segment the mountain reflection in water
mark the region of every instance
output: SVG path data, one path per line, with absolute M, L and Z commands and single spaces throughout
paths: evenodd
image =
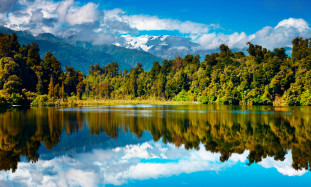
M 198 105 L 172 106 L 152 105 L 127 105 L 119 106 L 68 108 L 36 108 L 20 110 L 14 109 L 0 111 L 0 171 L 0 179 L 3 183 L 38 185 L 46 185 L 54 181 L 56 185 L 68 185 L 95 186 L 99 184 L 112 184 L 116 185 L 125 184 L 131 180 L 141 180 L 201 171 L 218 171 L 235 164 L 240 163 L 245 166 L 257 163 L 265 168 L 275 167 L 278 172 L 288 176 L 303 175 L 310 169 L 311 153 L 311 111 L 310 107 L 253 107 Z M 61 178 L 61 173 L 67 173 Z M 77 180 L 78 175 L 81 180 Z

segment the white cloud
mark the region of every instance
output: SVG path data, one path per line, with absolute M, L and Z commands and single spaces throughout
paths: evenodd
M 51 33 L 60 36 L 65 36 L 75 35 L 78 40 L 90 41 L 96 44 L 106 44 L 117 43 L 122 46 L 122 42 L 125 42 L 126 37 L 120 37 L 120 35 L 128 35 L 134 38 L 137 36 L 141 38 L 132 40 L 138 42 L 131 45 L 135 48 L 140 48 L 146 51 L 150 49 L 139 35 L 139 31 L 178 31 L 180 36 L 175 36 L 174 41 L 178 41 L 177 37 L 184 38 L 176 45 L 172 45 L 164 50 L 168 51 L 173 50 L 195 53 L 196 50 L 217 49 L 220 44 L 226 44 L 231 48 L 236 48 L 241 49 L 247 47 L 245 42 L 250 42 L 261 45 L 269 49 L 291 46 L 291 40 L 297 36 L 307 38 L 311 37 L 311 29 L 309 25 L 305 20 L 292 18 L 281 20 L 275 27 L 267 26 L 250 35 L 246 35 L 244 32 L 228 34 L 224 34 L 217 30 L 220 26 L 216 24 L 206 24 L 167 18 L 161 18 L 157 16 L 145 15 L 138 14 L 133 16 L 121 9 L 105 10 L 100 10 L 98 5 L 91 2 L 82 5 L 72 0 L 55 1 L 51 0 L 18 0 L 14 1 L 0 0 L 2 3 L 0 7 L 0 23 L 14 30 L 29 30 L 35 35 L 45 32 Z M 155 47 L 154 49 L 161 49 L 162 43 L 159 43 L 160 48 Z M 143 46 L 138 46 L 140 41 Z M 196 44 L 200 45 L 198 48 Z
M 288 153 L 286 156 L 284 161 L 277 161 L 272 158 L 273 157 L 268 157 L 262 160 L 263 161 L 258 164 L 266 168 L 273 168 L 277 169 L 277 171 L 284 175 L 291 176 L 301 176 L 308 172 L 308 171 L 304 169 L 300 170 L 295 170 L 292 166 L 293 161 L 292 160 L 292 155 L 291 151 L 288 151 Z
M 234 33 L 230 35 L 220 34 L 212 33 L 208 34 L 204 34 L 200 37 L 199 37 L 197 42 L 201 45 L 201 48 L 206 49 L 213 49 L 220 48 L 218 47 L 222 44 L 225 44 L 229 46 L 231 48 L 243 48 L 245 47 L 247 42 L 250 41 L 253 36 L 247 36 L 244 32 L 240 33 L 234 32 L 236 33 Z
M 302 33 L 306 31 L 309 32 L 310 30 L 308 23 L 304 20 L 302 19 L 298 19 L 290 18 L 288 19 L 284 19 L 283 21 L 279 22 L 277 26 L 275 27 L 276 29 L 282 27 L 289 28 L 293 27 L 297 29 Z
M 294 38 L 298 36 L 306 38 L 311 37 L 311 29 L 306 21 L 301 19 L 288 18 L 290 19 L 285 19 L 279 22 L 277 26 L 273 27 L 267 26 L 263 28 L 255 33 L 251 35 L 246 35 L 244 32 L 240 33 L 235 33 L 227 35 L 223 34 L 210 33 L 204 34 L 199 37 L 197 41 L 203 49 L 213 49 L 217 48 L 222 44 L 227 44 L 231 48 L 239 48 L 241 49 L 247 47 L 245 42 L 251 42 L 255 44 L 262 45 L 262 46 L 271 50 L 275 48 L 284 47 L 291 47 L 291 42 Z
M 75 169 L 69 169 L 66 173 L 66 177 L 68 181 L 69 186 L 75 186 L 77 185 L 85 187 L 87 186 L 92 187 L 96 187 L 99 182 L 97 177 L 98 177 L 96 173 L 92 172 Z
M 32 32 L 32 33 L 36 35 L 43 32 L 50 32 L 52 33 L 59 29 L 56 24 L 55 26 L 57 15 L 55 11 L 58 5 L 53 2 L 47 1 L 34 0 L 33 2 L 20 0 L 17 3 L 22 7 L 16 11 L 8 13 L 8 15 L 3 22 L 5 22 L 4 26 L 8 27 L 14 30 L 28 30 Z
M 84 27 L 77 28 L 76 25 L 87 24 L 92 24 L 96 22 L 99 18 L 99 14 L 98 5 L 90 2 L 81 7 L 76 4 L 73 0 L 66 0 L 58 2 L 47 0 L 33 0 L 35 1 L 18 0 L 17 4 L 21 7 L 11 12 L 10 11 L 3 21 L 5 26 L 10 28 L 14 30 L 28 30 L 35 35 L 46 32 L 58 35 L 62 34 L 61 35 L 81 32 L 81 30 L 86 30 L 93 31 L 88 27 L 82 28 Z
M 146 144 L 138 145 L 127 145 L 124 150 L 125 155 L 121 158 L 124 159 L 129 159 L 138 157 L 139 158 L 146 158 L 144 159 L 153 158 L 158 158 L 158 156 L 156 154 L 152 153 L 153 148 L 154 147 L 149 144 L 145 143 Z
M 145 30 L 149 31 L 154 30 L 165 30 L 172 31 L 176 30 L 184 34 L 200 34 L 209 32 L 211 26 L 199 23 L 188 21 L 183 22 L 178 20 L 170 19 L 161 19 L 155 16 L 139 15 L 133 15 L 125 17 L 128 21 L 130 26 L 139 30 Z
M 153 36 L 138 36 L 138 37 L 128 34 L 122 36 L 128 43 L 121 45 L 130 48 L 139 49 L 159 55 L 167 59 L 165 52 L 170 50 L 179 51 L 182 53 L 196 53 L 197 50 L 205 50 L 218 49 L 221 44 L 226 44 L 232 49 L 240 49 L 247 48 L 246 42 L 251 42 L 260 45 L 270 50 L 281 47 L 292 47 L 291 41 L 298 36 L 306 38 L 311 37 L 311 29 L 306 21 L 302 19 L 289 18 L 281 21 L 274 27 L 267 26 L 258 31 L 253 34 L 249 35 L 243 32 L 239 33 L 237 32 L 230 34 L 224 34 L 216 31 L 212 32 L 209 31 L 210 26 L 202 24 L 189 22 L 181 22 L 176 20 L 164 19 L 160 19 L 156 17 L 141 15 L 126 16 L 124 12 L 118 9 L 119 10 L 114 10 L 112 14 L 114 18 L 124 22 L 128 22 L 131 27 L 134 27 L 138 30 L 178 30 L 180 33 L 187 34 L 192 43 L 190 43 L 186 40 L 180 40 L 181 42 L 176 46 L 174 45 L 176 40 L 171 42 L 164 40 L 162 42 L 155 44 L 154 41 Z M 197 42 L 200 46 L 194 46 Z M 167 45 L 164 49 L 161 49 L 161 47 Z M 160 49 L 159 54 L 157 53 L 157 49 Z M 153 49 L 150 51 L 151 46 Z
M 160 18 L 156 16 L 144 15 L 129 15 L 124 11 L 118 8 L 111 10 L 104 10 L 104 23 L 102 26 L 114 27 L 117 23 L 123 26 L 123 27 L 127 26 L 127 30 L 123 29 L 124 28 L 119 27 L 118 31 L 128 31 L 132 29 L 132 32 L 136 30 L 141 31 L 163 31 L 161 30 L 170 31 L 177 31 L 183 34 L 188 34 L 195 38 L 202 33 L 206 33 L 210 31 L 210 29 L 214 29 L 220 27 L 216 24 L 212 24 L 208 25 L 189 21 L 182 21 L 174 19 L 170 19 Z M 109 22 L 114 24 L 104 24 Z M 125 34 L 128 32 L 124 32 Z
M 277 26 L 273 28 L 271 27 L 265 27 L 254 34 L 254 38 L 251 40 L 252 42 L 263 46 L 269 49 L 271 49 L 279 47 L 289 47 L 291 46 L 291 42 L 294 38 L 298 36 L 302 37 L 307 38 L 311 37 L 311 29 L 308 25 L 307 22 L 302 19 L 298 19 L 290 18 L 289 19 L 281 20 L 283 21 L 279 22 Z
M 69 7 L 73 5 L 74 5 L 74 1 L 72 0 L 63 0 L 65 1 L 61 1 L 58 6 L 56 11 L 58 12 L 59 16 L 59 20 L 60 22 L 64 22 L 66 21 L 66 17 L 68 12 Z
M 7 186 L 13 185 L 18 186 L 22 185 L 31 186 L 93 186 L 109 184 L 119 185 L 128 183 L 129 181 L 140 180 L 178 175 L 182 173 L 191 173 L 201 171 L 208 171 L 219 172 L 238 163 L 246 163 L 249 152 L 245 150 L 243 154 L 232 154 L 228 161 L 223 163 L 219 161 L 220 153 L 212 153 L 205 150 L 203 145 L 200 145 L 200 150 L 186 150 L 184 147 L 178 148 L 171 144 L 165 144 L 158 142 L 145 142 L 145 143 L 134 145 L 129 145 L 106 150 L 98 149 L 88 153 L 72 153 L 69 157 L 68 155 L 58 156 L 50 160 L 40 160 L 35 164 L 23 162 L 19 163 L 17 171 L 14 173 L 0 171 L 0 181 Z M 291 176 L 296 175 L 303 175 L 306 171 L 297 171 L 291 168 L 292 161 L 290 151 L 284 162 L 276 161 L 269 157 L 264 159 L 259 164 L 266 168 L 275 168 L 282 174 Z M 155 158 L 160 158 L 162 162 L 154 162 Z
M 67 22 L 71 25 L 82 24 L 89 23 L 93 23 L 99 19 L 98 5 L 95 4 L 91 2 L 90 2 L 85 5 L 81 7 L 77 8 L 74 7 L 69 9 L 68 11 L 67 18 L 66 16 Z

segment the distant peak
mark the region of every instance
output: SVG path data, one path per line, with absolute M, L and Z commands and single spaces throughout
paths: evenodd
M 56 36 L 50 33 L 43 33 L 39 34 L 37 37 L 36 35 L 36 39 L 41 40 L 51 40 L 62 41 L 63 39 Z

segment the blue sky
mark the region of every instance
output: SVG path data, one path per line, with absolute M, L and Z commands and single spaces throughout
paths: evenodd
M 4 0 L 0 9 L 0 24 L 15 30 L 27 30 L 36 35 L 43 33 L 50 33 L 62 37 L 75 36 L 78 40 L 91 42 L 96 45 L 105 44 L 112 44 L 141 49 L 148 51 L 149 48 L 146 43 L 148 37 L 167 35 L 175 37 L 170 39 L 170 44 L 174 44 L 174 49 L 188 49 L 192 51 L 200 49 L 208 50 L 218 48 L 220 44 L 225 43 L 231 48 L 242 49 L 246 47 L 246 42 L 256 43 L 270 49 L 278 47 L 290 47 L 292 38 L 299 36 L 306 38 L 311 37 L 309 8 L 311 7 L 311 2 L 306 0 L 297 0 L 293 1 L 285 0 L 267 0 L 257 1 L 235 0 L 212 1 L 194 0 L 190 1 L 182 0 L 160 0 L 154 1 L 132 0 L 107 0 L 103 1 L 95 0 L 82 1 L 66 0 Z M 160 45 L 169 45 L 163 41 Z M 130 46 L 123 43 L 131 43 Z
M 246 34 L 251 34 L 264 27 L 277 25 L 281 20 L 291 18 L 289 17 L 298 18 L 302 18 L 310 23 L 311 19 L 310 13 L 311 1 L 305 0 L 262 0 L 258 1 L 240 0 L 224 0 L 220 1 L 198 0 L 181 0 L 177 1 L 171 0 L 159 0 L 155 1 L 135 0 L 107 0 L 103 1 L 94 1 L 100 4 L 100 8 L 107 9 L 121 8 L 132 14 L 141 14 L 158 16 L 161 18 L 167 18 L 176 19 L 184 21 L 190 20 L 191 21 L 207 24 L 214 23 L 219 24 L 224 30 L 222 31 L 226 33 L 237 32 L 246 32 Z

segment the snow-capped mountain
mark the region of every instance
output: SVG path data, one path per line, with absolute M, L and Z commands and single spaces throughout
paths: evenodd
M 122 37 L 124 42 L 123 43 L 119 42 L 114 44 L 114 45 L 123 47 L 131 49 L 135 49 L 145 51 L 157 56 L 167 59 L 171 59 L 176 57 L 177 56 L 184 56 L 188 54 L 194 54 L 198 52 L 198 50 L 199 44 L 197 44 L 193 42 L 191 42 L 189 38 L 186 38 L 168 35 L 152 36 L 146 35 L 138 36 L 138 37 L 130 35 L 124 35 L 120 37 Z
M 138 37 L 131 35 L 122 35 L 121 37 L 123 42 L 114 43 L 114 45 L 130 49 L 134 49 L 144 51 L 156 56 L 160 57 L 164 59 L 173 59 L 178 56 L 184 57 L 185 55 L 190 54 L 194 55 L 199 54 L 201 57 L 201 59 L 204 59 L 205 55 L 217 52 L 220 52 L 219 48 L 213 49 L 202 49 L 198 43 L 192 42 L 190 38 L 186 38 L 182 37 L 167 35 L 154 36 L 144 35 Z M 241 49 L 235 48 L 230 49 L 234 52 L 241 51 L 247 54 L 246 48 Z M 286 49 L 289 55 L 291 53 L 290 50 Z
M 122 46 L 127 48 L 134 49 L 142 50 L 147 52 L 155 45 L 168 45 L 163 41 L 169 36 L 151 36 L 145 35 L 137 37 L 130 35 L 124 35 L 120 36 L 124 39 L 124 44 L 116 43 L 118 46 L 118 44 Z

